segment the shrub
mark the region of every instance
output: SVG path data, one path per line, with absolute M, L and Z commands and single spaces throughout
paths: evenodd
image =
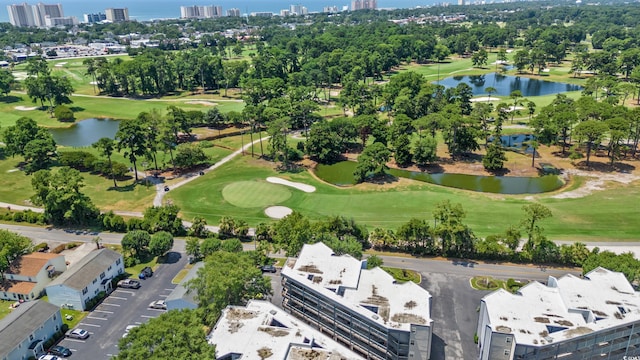
M 126 256 L 124 259 L 124 263 L 125 267 L 132 267 L 139 264 L 140 262 L 140 260 L 135 257 L 131 256 Z
M 198 145 L 199 147 L 204 149 L 205 148 L 209 148 L 214 147 L 214 145 L 211 141 L 205 140 L 198 143 Z
M 74 248 L 79 246 L 80 244 L 76 242 L 71 242 L 67 244 L 66 245 L 66 249 L 74 249 Z
M 40 214 L 35 212 L 31 210 L 26 210 L 23 215 L 25 220 L 29 223 L 34 224 L 38 222 L 40 218 Z
M 42 242 L 33 247 L 34 252 L 37 252 L 41 250 L 44 251 L 48 250 L 49 248 L 48 244 L 46 242 Z
M 72 110 L 66 106 L 64 105 L 58 105 L 54 110 L 54 116 L 60 121 L 67 122 L 76 120 L 75 119 L 74 114 Z
M 144 226 L 144 221 L 140 219 L 136 218 L 132 218 L 128 220 L 127 225 L 127 231 L 140 230 L 142 230 Z
M 93 166 L 97 159 L 94 155 L 88 152 L 84 151 L 66 151 L 60 153 L 58 157 L 60 165 L 67 166 L 79 170 L 93 170 Z
M 51 250 L 52 253 L 58 254 L 65 250 L 66 248 L 66 244 L 60 244 Z

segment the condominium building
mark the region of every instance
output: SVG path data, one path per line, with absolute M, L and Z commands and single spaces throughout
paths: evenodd
M 329 335 L 366 358 L 373 359 L 419 359 L 426 360 L 430 358 L 432 332 L 431 305 L 431 295 L 424 289 L 412 282 L 400 284 L 395 281 L 393 277 L 380 268 L 366 269 L 366 261 L 360 261 L 348 255 L 336 256 L 331 249 L 322 243 L 305 244 L 297 260 L 289 260 L 282 270 L 283 296 L 283 308 L 295 316 L 302 319 L 325 334 Z
M 111 22 L 120 22 L 129 21 L 129 19 L 128 8 L 109 8 L 105 10 L 106 20 L 110 21 Z
M 289 11 L 291 15 L 304 15 L 308 14 L 308 8 L 302 5 L 298 4 L 296 5 L 290 5 L 290 7 Z
M 97 23 L 106 20 L 106 15 L 103 13 L 94 13 L 90 14 L 85 14 L 83 15 L 85 24 L 86 23 Z
M 244 307 L 230 306 L 223 310 L 222 314 L 211 333 L 207 336 L 208 342 L 216 346 L 216 360 L 247 359 L 294 360 L 301 359 L 344 359 L 355 360 L 363 358 L 335 341 L 331 337 L 316 330 L 287 313 L 269 302 L 252 300 Z
M 222 6 L 217 6 L 212 5 L 208 6 L 181 6 L 181 18 L 207 18 L 222 17 Z
M 352 0 L 351 5 L 351 10 L 353 11 L 357 10 L 370 9 L 377 9 L 377 0 Z
M 227 9 L 227 16 L 232 17 L 240 17 L 241 14 L 240 9 L 237 8 Z
M 560 278 L 548 277 L 547 286 L 535 281 L 523 287 L 515 294 L 501 289 L 486 296 L 481 301 L 477 333 L 481 360 L 540 359 L 558 359 L 567 360 L 640 358 L 640 297 L 622 273 L 597 268 L 582 277 L 567 275 Z
M 324 7 L 323 8 L 323 13 L 338 13 L 340 11 L 338 7 L 339 6 L 326 6 Z
M 9 15 L 10 23 L 15 26 L 22 27 L 32 26 L 41 27 L 53 26 L 51 25 L 47 25 L 47 18 L 50 18 L 49 23 L 54 23 L 68 21 L 72 21 L 71 17 L 65 18 L 61 4 L 47 4 L 39 3 L 35 5 L 30 5 L 26 3 L 9 5 L 7 7 Z M 63 20 L 55 20 L 57 19 L 65 19 Z

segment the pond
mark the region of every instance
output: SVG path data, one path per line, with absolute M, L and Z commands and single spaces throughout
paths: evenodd
M 67 128 L 48 129 L 49 130 L 57 144 L 70 147 L 83 147 L 90 146 L 101 138 L 104 137 L 114 138 L 119 126 L 119 120 L 89 118 L 85 120 L 80 121 Z
M 509 96 L 513 90 L 520 90 L 524 97 L 533 96 L 538 96 L 562 93 L 572 91 L 582 90 L 582 86 L 565 83 L 554 82 L 523 77 L 499 74 L 500 73 L 491 73 L 483 75 L 463 76 L 455 76 L 446 78 L 439 81 L 439 84 L 448 88 L 455 87 L 460 83 L 466 83 L 472 88 L 473 96 L 489 94 L 484 90 L 488 87 L 494 87 L 497 91 L 491 95 Z
M 428 174 L 428 173 L 403 170 L 399 169 L 391 169 L 387 172 L 396 177 L 406 178 L 449 187 L 481 192 L 508 194 L 532 194 L 552 191 L 561 187 L 563 183 L 559 177 L 554 175 L 547 175 L 539 177 L 517 177 L 483 176 L 447 173 Z M 316 175 L 324 181 L 341 186 L 353 185 L 355 181 L 353 175 L 357 162 L 344 161 L 329 165 L 319 164 L 315 170 Z
M 516 151 L 528 154 L 532 154 L 534 150 L 530 143 L 533 140 L 535 140 L 535 136 L 531 134 L 513 134 L 509 135 L 502 135 L 500 138 L 502 146 L 507 149 Z M 493 143 L 493 137 L 489 137 L 489 141 Z

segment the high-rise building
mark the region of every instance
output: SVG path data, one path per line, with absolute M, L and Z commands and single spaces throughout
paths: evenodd
M 306 7 L 299 4 L 295 5 L 290 5 L 290 9 L 289 10 L 290 14 L 295 15 L 305 15 L 308 13 L 308 9 Z
M 31 6 L 26 3 L 18 4 L 8 5 L 7 8 L 9 15 L 10 23 L 14 26 L 19 27 L 36 26 L 35 19 L 34 19 L 32 6 Z
M 87 23 L 97 23 L 106 20 L 106 15 L 103 13 L 94 13 L 90 14 L 84 14 L 84 22 Z
M 396 282 L 392 276 L 380 268 L 367 269 L 366 262 L 358 260 L 348 255 L 337 256 L 324 242 L 304 245 L 295 263 L 291 260 L 282 268 L 283 304 L 284 310 L 303 320 L 313 327 L 348 347 L 365 358 L 375 360 L 396 360 L 405 359 L 430 360 L 433 321 L 431 317 L 431 295 L 427 291 L 411 281 L 401 284 Z
M 106 19 L 109 21 L 114 22 L 120 22 L 129 21 L 129 19 L 128 8 L 109 8 L 105 10 Z
M 46 18 L 64 18 L 64 15 L 61 4 L 47 4 L 40 3 L 32 6 L 34 17 L 35 23 L 37 27 L 46 27 Z
M 458 5 L 463 6 L 465 5 L 465 0 L 458 0 Z
M 324 7 L 323 8 L 323 13 L 338 13 L 339 11 L 339 10 L 338 6 L 326 6 Z
M 222 7 L 220 6 L 210 5 L 212 6 L 181 6 L 181 18 L 205 18 L 222 17 Z
M 559 278 L 549 277 L 546 284 L 534 281 L 519 289 L 516 294 L 500 289 L 482 298 L 480 306 L 477 335 L 480 360 L 551 359 L 565 360 L 600 359 L 629 359 L 640 358 L 640 295 L 623 274 L 599 267 L 579 278 L 570 274 Z
M 352 0 L 351 5 L 351 10 L 353 11 L 357 10 L 370 9 L 377 9 L 377 0 Z
M 227 9 L 227 16 L 232 17 L 240 17 L 241 13 L 240 14 L 240 9 L 237 8 Z

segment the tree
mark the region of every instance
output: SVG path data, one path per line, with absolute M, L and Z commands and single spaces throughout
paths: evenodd
M 42 134 L 45 138 L 39 138 L 29 141 L 24 148 L 24 157 L 26 164 L 24 168 L 27 173 L 32 173 L 39 170 L 48 168 L 56 155 L 56 146 L 55 142 L 50 134 L 48 135 Z
M 212 233 L 206 228 L 207 222 L 203 217 L 196 216 L 193 220 L 192 224 L 189 228 L 188 233 L 189 236 L 193 236 L 199 238 L 203 238 L 207 237 Z
M 187 255 L 192 257 L 195 259 L 200 259 L 202 255 L 200 246 L 200 240 L 194 237 L 190 237 L 186 239 L 185 250 L 185 251 Z
M 204 313 L 205 324 L 211 326 L 215 323 L 221 312 L 227 305 L 244 305 L 250 299 L 261 299 L 271 294 L 271 287 L 270 280 L 262 275 L 261 271 L 255 265 L 249 255 L 242 253 L 232 253 L 221 251 L 206 258 L 203 267 L 198 270 L 197 277 L 187 282 L 186 287 L 197 294 L 196 298 L 200 307 Z
M 17 118 L 15 125 L 7 127 L 4 131 L 3 136 L 3 141 L 5 144 L 5 153 L 11 156 L 20 155 L 24 155 L 24 149 L 28 142 L 37 139 L 46 139 L 50 138 L 50 133 L 45 129 L 41 127 L 32 119 L 26 117 Z
M 231 239 L 229 239 L 222 242 L 220 249 L 222 251 L 234 253 L 239 253 L 243 251 L 243 247 L 242 243 L 239 239 L 235 238 Z
M 412 253 L 425 254 L 436 254 L 436 246 L 432 230 L 426 221 L 416 218 L 412 218 L 398 229 L 396 233 L 398 240 L 402 241 L 407 250 Z
M 436 204 L 433 214 L 435 225 L 435 233 L 441 238 L 441 254 L 451 256 L 470 256 L 474 251 L 475 234 L 461 221 L 467 216 L 461 204 L 452 204 L 447 200 L 444 201 Z
M 493 141 L 487 148 L 486 153 L 482 161 L 484 168 L 488 171 L 494 172 L 502 169 L 505 161 L 507 161 L 504 149 L 502 147 L 501 142 L 497 141 Z
M 552 212 L 546 207 L 538 203 L 531 203 L 531 204 L 523 206 L 523 210 L 525 213 L 525 218 L 521 222 L 522 227 L 524 227 L 528 235 L 528 243 L 531 243 L 537 230 L 539 227 L 537 225 L 539 221 L 552 217 Z
M 235 223 L 235 219 L 229 216 L 224 216 L 220 219 L 219 228 L 219 233 L 223 238 L 226 237 L 230 237 L 234 235 Z
M 0 70 L 0 95 L 5 96 L 11 91 L 11 86 L 15 83 L 15 79 L 13 75 L 10 71 L 2 70 Z
M 135 119 L 137 120 L 122 120 L 120 121 L 118 130 L 115 136 L 117 143 L 117 150 L 120 151 L 125 150 L 124 155 L 133 165 L 134 174 L 136 183 L 138 181 L 137 162 L 138 158 L 142 156 L 147 152 L 146 139 L 146 134 L 141 120 Z
M 312 236 L 312 229 L 308 218 L 296 211 L 281 219 L 272 225 L 272 230 L 271 235 L 274 245 L 274 251 L 277 251 L 281 249 L 285 250 L 286 256 L 297 256 L 304 244 L 311 242 Z
M 287 136 L 289 128 L 289 120 L 286 116 L 272 121 L 268 128 L 268 132 L 270 136 L 269 143 L 270 154 L 273 161 L 282 160 L 284 167 L 288 166 L 288 156 Z
M 436 161 L 437 159 L 437 140 L 431 136 L 421 137 L 416 140 L 414 144 L 413 151 L 413 161 L 419 166 L 425 166 Z
M 354 172 L 354 176 L 357 182 L 363 182 L 372 172 L 374 176 L 380 176 L 385 174 L 385 172 L 388 168 L 386 164 L 388 162 L 391 153 L 387 147 L 380 143 L 376 142 L 366 147 L 365 148 L 358 158 L 358 163 Z
M 592 148 L 595 144 L 597 146 L 608 129 L 608 127 L 606 123 L 594 120 L 588 120 L 580 123 L 574 128 L 574 134 L 579 138 L 586 140 L 587 147 L 586 162 L 586 166 L 589 166 L 589 161 Z
M 175 158 L 174 163 L 176 167 L 184 169 L 192 168 L 196 166 L 207 162 L 209 158 L 204 152 L 202 148 L 196 144 L 188 143 L 190 144 L 182 144 L 177 146 Z
M 376 255 L 371 255 L 366 259 L 367 263 L 367 269 L 371 269 L 382 266 L 383 265 L 383 261 L 382 258 L 381 258 Z
M 112 178 L 115 188 L 118 188 L 117 184 L 113 169 L 113 164 L 111 158 L 111 156 L 113 153 L 116 145 L 114 140 L 108 137 L 104 137 L 99 139 L 96 143 L 92 144 L 92 148 L 93 147 L 99 150 L 100 155 L 107 157 L 108 161 L 109 169 L 109 174 Z
M 200 251 L 203 257 L 207 257 L 213 254 L 221 249 L 222 242 L 219 238 L 211 237 L 204 239 L 200 245 Z
M 216 359 L 216 353 L 215 346 L 209 344 L 202 320 L 196 310 L 184 309 L 164 313 L 157 318 L 153 318 L 137 327 L 130 330 L 126 336 L 121 339 L 118 344 L 119 353 L 114 358 L 118 360 L 151 359 L 189 358 L 208 359 Z
M 511 123 L 513 123 L 515 114 L 517 111 L 517 107 L 522 104 L 522 94 L 520 90 L 515 90 L 511 92 L 510 97 L 513 101 L 513 104 L 510 110 L 511 112 Z
M 472 62 L 474 67 L 481 67 L 486 65 L 487 64 L 488 56 L 487 51 L 483 48 L 473 53 L 472 58 Z
M 124 236 L 121 242 L 123 250 L 133 252 L 133 256 L 139 259 L 149 246 L 151 239 L 151 235 L 147 231 L 141 230 L 134 230 L 128 232 Z
M 35 195 L 31 199 L 34 204 L 38 206 L 44 206 L 44 213 L 45 217 L 50 223 L 58 225 L 87 225 L 95 221 L 99 215 L 99 211 L 92 202 L 90 198 L 79 190 L 84 187 L 83 178 L 79 171 L 68 167 L 62 167 L 56 172 L 52 172 L 48 170 L 40 170 L 35 173 L 30 181 L 35 191 Z
M 407 134 L 401 134 L 393 139 L 392 144 L 394 151 L 394 157 L 396 164 L 402 167 L 409 165 L 411 161 L 411 145 L 409 137 Z
M 22 255 L 31 252 L 33 245 L 31 239 L 13 232 L 7 231 L 9 230 L 0 229 L 0 281 L 2 280 L 2 276 L 10 266 L 13 261 Z
M 174 243 L 174 239 L 171 233 L 164 231 L 160 231 L 152 235 L 149 244 L 149 252 L 154 256 L 162 256 L 167 252 L 172 249 Z
M 490 87 L 485 88 L 485 92 L 488 94 L 487 101 L 488 102 L 492 101 L 491 100 L 491 94 L 496 93 L 497 91 L 497 89 L 493 87 L 490 86 Z
M 143 223 L 146 229 L 153 233 L 161 231 L 166 231 L 176 236 L 183 235 L 185 231 L 182 220 L 178 215 L 180 208 L 175 205 L 165 205 L 161 206 L 154 206 L 146 208 L 143 214 Z

